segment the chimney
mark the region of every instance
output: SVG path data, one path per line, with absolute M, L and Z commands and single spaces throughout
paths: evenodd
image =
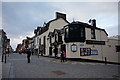
M 56 13 L 56 19 L 62 18 L 66 20 L 66 14 L 61 13 L 57 12 Z
M 96 27 L 96 20 L 94 18 L 92 21 L 92 26 L 95 27 Z

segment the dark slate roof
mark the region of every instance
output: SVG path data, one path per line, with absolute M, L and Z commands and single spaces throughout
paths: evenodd
M 80 22 L 78 21 L 75 22 L 74 20 L 73 22 L 68 24 L 69 25 L 63 26 L 65 27 L 71 25 L 79 25 L 77 24 L 81 25 L 81 27 L 93 28 L 93 26 L 92 26 L 87 23 Z M 107 31 L 106 33 L 105 29 L 100 29 L 102 28 L 95 27 L 95 29 L 104 31 L 108 37 Z

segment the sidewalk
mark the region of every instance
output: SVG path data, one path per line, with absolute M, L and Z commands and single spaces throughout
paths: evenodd
M 0 80 L 2 77 L 2 66 L 1 57 L 3 56 L 0 56 Z
M 7 58 L 7 64 L 3 63 L 3 78 L 111 78 L 115 77 L 115 78 L 117 77 L 118 65 L 106 65 L 101 63 L 95 64 L 97 63 L 81 62 L 69 61 L 69 60 L 66 62 L 60 62 L 60 59 L 51 58 L 47 57 L 44 57 L 40 56 L 39 58 L 36 56 L 31 56 L 31 63 L 27 63 L 26 56 L 25 54 L 19 55 L 21 54 L 11 54 L 13 55 L 9 55 L 11 56 Z

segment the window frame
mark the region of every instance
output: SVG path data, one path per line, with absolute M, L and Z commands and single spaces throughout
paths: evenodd
M 72 44 L 71 47 L 71 51 L 73 52 L 77 52 L 77 45 L 76 44 Z

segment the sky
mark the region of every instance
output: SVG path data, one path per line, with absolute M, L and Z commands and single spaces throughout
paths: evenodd
M 89 19 L 96 19 L 97 27 L 105 29 L 109 36 L 113 36 L 118 35 L 118 2 L 112 2 L 112 0 L 110 0 L 111 2 L 90 2 L 80 2 L 78 1 L 74 2 L 70 2 L 74 0 L 70 0 L 69 2 L 53 2 L 55 1 L 51 2 L 30 2 L 29 1 L 23 2 L 16 2 L 15 0 L 11 1 L 7 1 L 8 0 L 0 2 L 0 21 L 3 21 L 1 22 L 0 23 L 0 29 L 4 29 L 4 30 L 7 34 L 8 38 L 12 39 L 11 40 L 11 44 L 14 50 L 16 48 L 17 44 L 22 43 L 22 40 L 26 38 L 26 36 L 32 37 L 33 35 L 34 37 L 34 28 L 35 30 L 37 26 L 42 26 L 44 22 L 47 22 L 53 19 L 55 19 L 55 12 L 59 12 L 64 13 L 67 15 L 67 20 L 70 22 L 74 21 L 72 20 L 88 23 Z

